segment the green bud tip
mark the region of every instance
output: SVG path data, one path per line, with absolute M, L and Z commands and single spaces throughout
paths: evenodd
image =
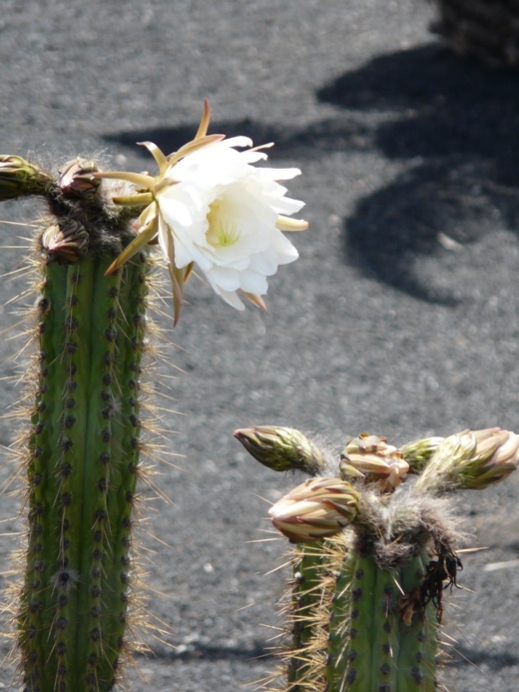
M 264 465 L 276 471 L 301 470 L 313 476 L 323 469 L 325 464 L 323 455 L 311 441 L 302 433 L 295 429 L 273 426 L 255 426 L 236 430 L 234 435 L 254 458 Z
M 360 495 L 350 484 L 338 478 L 321 477 L 308 479 L 305 483 L 298 486 L 271 507 L 269 514 L 275 527 L 294 543 L 310 543 L 323 538 L 332 536 L 338 533 L 356 518 L 360 503 Z
M 35 194 L 43 194 L 54 181 L 50 175 L 44 172 L 37 166 L 28 162 L 19 156 L 11 155 L 0 155 L 0 201 L 12 199 L 22 195 Z
M 414 474 L 419 473 L 423 470 L 444 439 L 445 438 L 436 436 L 415 441 L 402 446 L 400 450 L 402 457 L 406 460 L 410 467 L 409 472 Z

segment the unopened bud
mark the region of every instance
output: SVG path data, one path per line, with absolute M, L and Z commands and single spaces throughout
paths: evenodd
M 433 455 L 444 438 L 442 437 L 430 437 L 404 445 L 400 449 L 402 456 L 409 465 L 409 473 L 420 473 L 424 468 Z
M 58 220 L 58 222 L 48 227 L 42 235 L 41 240 L 42 246 L 48 253 L 51 257 L 65 260 L 69 262 L 75 262 L 85 255 L 88 249 L 89 237 L 88 233 L 85 228 L 78 220 L 64 218 Z
M 43 194 L 54 182 L 51 176 L 44 172 L 37 166 L 28 162 L 19 156 L 11 155 L 0 155 L 0 201 L 11 199 L 24 195 L 35 194 Z
M 302 433 L 295 429 L 272 426 L 255 426 L 247 428 L 235 430 L 234 435 L 254 458 L 264 465 L 276 471 L 300 470 L 314 476 L 325 467 L 324 457 L 317 447 Z
M 309 479 L 304 483 L 298 486 L 273 505 L 269 511 L 274 526 L 294 543 L 307 543 L 335 535 L 356 518 L 360 503 L 360 495 L 349 483 L 337 478 L 322 477 Z
M 477 443 L 475 453 L 472 459 L 462 467 L 464 487 L 476 489 L 481 489 L 503 480 L 515 470 L 519 462 L 519 435 L 497 428 L 478 431 L 474 433 Z
M 65 195 L 69 196 L 80 197 L 84 195 L 94 193 L 101 183 L 100 179 L 92 175 L 99 170 L 96 163 L 80 157 L 66 163 L 59 171 L 59 184 Z
M 365 433 L 361 433 L 358 437 L 350 440 L 341 454 L 341 461 L 339 467 L 342 477 L 359 477 L 371 482 L 376 482 L 383 492 L 392 492 L 405 478 L 409 470 L 409 465 L 397 448 L 387 443 L 386 439 Z
M 457 488 L 482 489 L 494 483 L 500 482 L 516 469 L 519 462 L 519 435 L 496 427 L 475 431 L 467 430 L 444 439 L 415 485 L 416 489 L 442 490 L 444 491 Z

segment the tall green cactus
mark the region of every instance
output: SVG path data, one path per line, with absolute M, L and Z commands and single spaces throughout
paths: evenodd
M 126 638 L 132 552 L 133 505 L 140 468 L 139 384 L 145 340 L 149 244 L 159 244 L 172 281 L 174 323 L 178 321 L 182 307 L 184 286 L 196 262 L 217 294 L 238 310 L 244 307 L 237 292 L 262 309 L 268 279 L 279 266 L 296 260 L 298 252 L 282 233 L 307 229 L 306 221 L 290 218 L 305 203 L 285 197 L 286 188 L 277 182 L 299 175 L 299 169 L 256 168 L 253 164 L 267 156 L 256 149 L 236 151 L 253 145 L 249 138 L 207 134 L 211 114 L 206 100 L 200 125 L 193 140 L 167 156 L 152 142 L 143 143 L 156 160 L 158 175 L 98 170 L 95 163 L 79 158 L 65 165 L 58 179 L 18 156 L 0 156 L 0 201 L 33 194 L 45 198 L 51 215 L 36 241 L 35 253 L 41 274 L 37 321 L 38 356 L 29 379 L 34 388 L 26 446 L 28 537 L 24 579 L 16 604 L 17 640 L 26 692 L 104 692 L 112 689 L 117 679 L 120 655 L 128 648 Z
M 442 618 L 442 597 L 444 590 L 455 585 L 460 562 L 457 553 L 462 536 L 452 516 L 454 500 L 441 497 L 463 488 L 482 489 L 509 476 L 519 462 L 519 436 L 497 428 L 417 441 L 398 450 L 383 439 L 364 434 L 347 443 L 339 463 L 329 461 L 297 430 L 265 426 L 235 431 L 235 436 L 257 460 L 275 470 L 301 469 L 313 476 L 281 499 L 269 510 L 274 525 L 296 545 L 293 555 L 293 577 L 290 585 L 288 646 L 280 653 L 286 665 L 280 688 L 288 692 L 433 692 L 437 687 L 438 628 Z
M 79 159 L 68 164 L 57 180 L 17 157 L 3 157 L 0 166 L 0 191 L 4 198 L 34 193 L 46 197 L 52 216 L 36 241 L 36 253 L 41 269 L 40 297 L 37 305 L 39 346 L 34 376 L 36 385 L 27 450 L 28 540 L 25 573 L 18 606 L 17 627 L 26 692 L 71 691 L 100 692 L 113 688 L 121 654 L 124 649 L 130 582 L 132 511 L 140 464 L 139 377 L 144 346 L 148 259 L 144 251 L 109 276 L 104 276 L 108 267 L 134 237 L 129 227 L 129 212 L 116 208 L 100 193 L 99 181 L 92 177 L 96 164 Z

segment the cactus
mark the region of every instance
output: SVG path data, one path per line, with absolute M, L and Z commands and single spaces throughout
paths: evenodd
M 23 584 L 16 607 L 17 636 L 26 691 L 31 692 L 51 690 L 99 692 L 113 688 L 121 655 L 126 644 L 132 517 L 136 482 L 140 467 L 139 377 L 145 340 L 145 316 L 150 262 L 144 250 L 111 276 L 105 276 L 107 268 L 134 238 L 129 223 L 133 214 L 110 203 L 100 192 L 95 163 L 78 158 L 63 167 L 58 180 L 19 157 L 2 157 L 0 164 L 0 198 L 34 194 L 46 197 L 52 216 L 37 237 L 35 253 L 41 274 L 37 307 L 38 354 L 30 378 L 36 385 L 30 417 L 31 425 L 26 445 L 28 541 Z
M 253 145 L 247 138 L 225 139 L 223 135 L 207 135 L 210 114 L 207 102 L 195 139 L 167 157 L 153 143 L 144 143 L 157 162 L 159 175 L 99 171 L 96 163 L 78 157 L 64 166 L 57 177 L 18 156 L 0 155 L 0 201 L 31 195 L 45 198 L 50 214 L 35 240 L 34 262 L 39 271 L 35 334 L 38 350 L 28 379 L 31 392 L 30 423 L 24 434 L 28 536 L 22 585 L 17 587 L 14 609 L 17 648 L 26 692 L 106 692 L 117 683 L 121 654 L 127 653 L 135 495 L 141 468 L 140 373 L 146 341 L 148 288 L 150 271 L 149 245 L 158 243 L 171 276 L 175 324 L 181 313 L 184 285 L 197 261 L 216 292 L 237 309 L 243 309 L 237 291 L 261 308 L 268 278 L 280 265 L 297 259 L 297 252 L 281 231 L 305 230 L 307 223 L 286 217 L 301 208 L 304 203 L 284 197 L 287 190 L 275 181 L 299 175 L 298 169 L 257 169 L 251 164 L 267 156 L 255 150 L 238 153 L 233 147 Z
M 235 431 L 235 436 L 258 461 L 274 470 L 303 469 L 312 476 L 277 502 L 269 511 L 275 527 L 296 544 L 292 554 L 293 570 L 287 606 L 289 643 L 282 651 L 281 685 L 274 688 L 292 692 L 307 690 L 320 692 L 431 692 L 437 688 L 438 633 L 443 614 L 442 597 L 445 590 L 456 585 L 461 563 L 457 553 L 464 537 L 453 517 L 452 492 L 463 489 L 482 489 L 507 477 L 519 463 L 519 436 L 497 428 L 421 440 L 398 449 L 379 437 L 363 434 L 347 443 L 339 462 L 330 460 L 299 432 L 291 429 L 263 426 Z M 281 677 L 276 672 L 270 684 Z

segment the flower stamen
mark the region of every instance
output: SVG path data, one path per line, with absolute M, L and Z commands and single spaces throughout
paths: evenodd
M 230 247 L 236 244 L 241 237 L 236 224 L 231 221 L 222 219 L 221 216 L 221 206 L 219 202 L 213 202 L 209 208 L 210 210 L 207 216 L 207 220 L 209 225 L 206 234 L 206 239 L 209 244 L 215 248 Z

